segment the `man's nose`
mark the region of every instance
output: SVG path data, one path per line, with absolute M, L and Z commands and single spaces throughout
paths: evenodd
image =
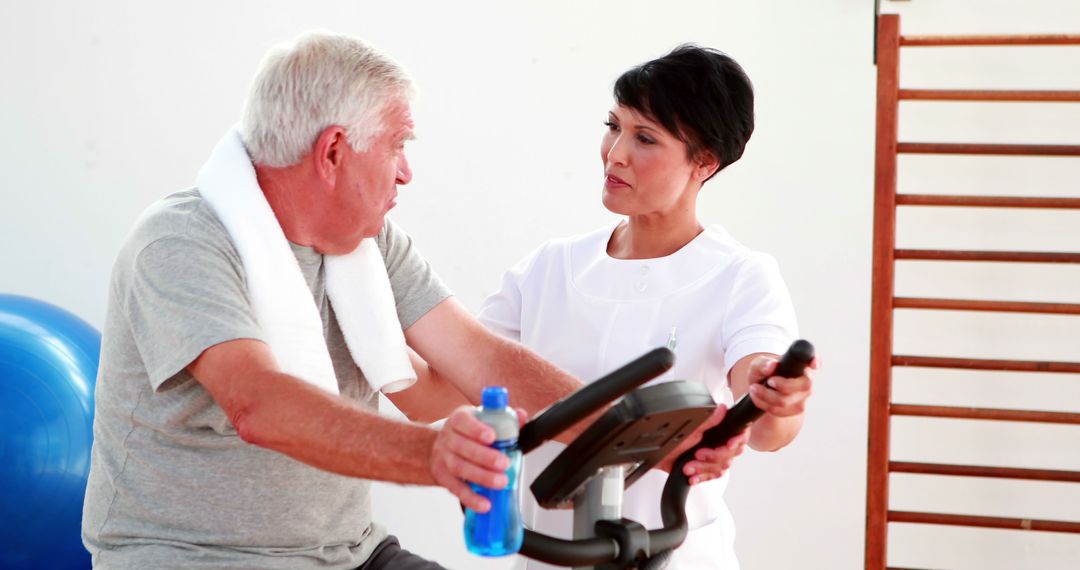
M 397 185 L 407 185 L 412 179 L 413 175 L 407 159 L 403 155 L 399 160 L 396 181 Z

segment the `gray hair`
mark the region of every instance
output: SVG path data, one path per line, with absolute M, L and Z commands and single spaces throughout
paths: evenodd
M 278 45 L 271 49 L 261 63 L 244 106 L 240 128 L 242 140 L 255 163 L 273 167 L 283 167 L 297 163 L 308 153 L 320 133 L 332 124 L 345 128 L 350 146 L 358 152 L 365 151 L 371 139 L 383 130 L 381 115 L 388 104 L 401 99 L 410 100 L 415 97 L 416 89 L 410 76 L 397 62 L 360 39 L 321 31 L 305 33 L 292 42 Z

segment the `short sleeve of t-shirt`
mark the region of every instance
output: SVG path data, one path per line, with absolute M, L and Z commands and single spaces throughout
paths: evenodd
M 206 349 L 226 341 L 244 338 L 263 340 L 261 331 L 249 302 L 243 264 L 225 229 L 204 203 L 187 194 L 187 201 L 155 212 L 139 225 L 130 248 L 122 251 L 113 280 L 114 292 L 129 324 L 133 339 L 154 390 L 191 363 Z M 388 220 L 376 240 L 383 255 L 402 328 L 406 328 L 451 294 L 417 250 L 408 234 Z
M 402 329 L 406 329 L 452 293 L 436 274 L 415 246 L 411 237 L 387 217 L 383 229 L 377 237 L 377 242 L 383 255 L 396 305 L 398 316 Z
M 728 312 L 721 330 L 724 352 L 724 364 L 723 377 L 727 377 L 730 370 L 738 360 L 751 354 L 762 352 L 782 354 L 798 335 L 796 317 L 789 293 L 774 259 L 767 254 L 755 253 L 748 256 L 742 261 L 731 289 L 731 295 L 727 304 Z
M 185 368 L 207 348 L 226 341 L 242 338 L 261 339 L 261 333 L 248 302 L 245 284 L 237 265 L 225 252 L 208 242 L 180 234 L 160 238 L 148 244 L 136 253 L 131 263 L 129 279 L 120 281 L 122 289 L 115 291 L 129 323 L 136 347 L 144 363 L 152 386 L 156 390 L 168 379 Z

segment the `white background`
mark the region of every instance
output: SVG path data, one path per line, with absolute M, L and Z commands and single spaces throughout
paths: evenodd
M 757 129 L 743 159 L 707 185 L 698 210 L 704 223 L 722 223 L 745 243 L 777 256 L 798 310 L 804 337 L 814 340 L 824 361 L 804 431 L 794 444 L 778 454 L 748 454 L 739 460 L 728 495 L 739 529 L 737 546 L 744 568 L 854 569 L 862 566 L 868 366 L 875 78 L 872 62 L 873 4 L 870 0 L 657 2 L 632 1 L 249 2 L 11 2 L 0 8 L 0 126 L 0 291 L 29 295 L 63 306 L 101 328 L 111 261 L 140 210 L 165 194 L 188 187 L 216 140 L 237 120 L 249 80 L 266 48 L 314 27 L 355 34 L 387 50 L 413 73 L 423 94 L 413 108 L 419 138 L 409 149 L 415 176 L 393 213 L 459 297 L 472 309 L 496 286 L 503 270 L 545 239 L 590 230 L 611 218 L 600 204 L 601 170 L 598 147 L 613 80 L 627 68 L 688 40 L 723 49 L 743 64 L 757 87 Z M 897 320 L 896 352 L 956 356 L 1080 360 L 1080 325 L 1076 317 L 989 316 L 901 311 Z M 1080 469 L 1080 435 L 1075 428 L 897 419 L 894 458 Z M 902 85 L 913 87 L 1080 89 L 1080 47 L 913 49 L 903 52 Z M 962 569 L 1076 568 L 1080 541 L 1072 536 L 893 525 L 890 563 Z M 903 103 L 900 130 L 903 141 L 1080 143 L 1080 104 Z M 901 209 L 898 236 L 900 246 L 1079 251 L 1080 213 Z M 967 158 L 901 157 L 900 189 L 907 192 L 1080 195 L 1080 160 L 1063 158 Z M 894 476 L 893 508 L 1080 521 L 1080 490 L 1066 485 Z M 910 263 L 898 268 L 897 294 L 1080 302 L 1080 272 L 1074 268 Z M 904 371 L 897 372 L 896 401 L 1079 411 L 1080 377 Z M 911 1 L 882 4 L 903 14 L 904 33 L 1080 33 L 1080 4 L 1070 0 Z M 411 549 L 453 568 L 506 568 L 507 560 L 481 561 L 463 551 L 458 505 L 444 491 L 381 485 L 376 488 L 377 517 Z

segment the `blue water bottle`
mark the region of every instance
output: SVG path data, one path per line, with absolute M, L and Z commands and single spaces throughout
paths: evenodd
M 491 509 L 484 514 L 466 508 L 464 528 L 466 546 L 470 552 L 483 556 L 502 556 L 515 553 L 520 549 L 524 534 L 519 505 L 519 478 L 521 467 L 521 451 L 517 448 L 518 428 L 518 417 L 515 411 L 508 407 L 508 393 L 505 387 L 485 387 L 482 393 L 482 408 L 475 413 L 476 417 L 494 429 L 497 436 L 491 446 L 504 452 L 510 458 L 510 465 L 506 472 L 508 483 L 503 489 L 491 489 L 470 483 L 473 490 L 490 501 Z

